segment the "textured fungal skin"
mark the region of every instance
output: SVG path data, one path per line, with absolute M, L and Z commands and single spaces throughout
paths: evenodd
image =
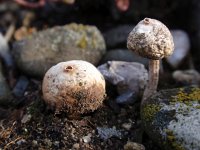
M 161 59 L 165 57 L 169 56 L 173 53 L 174 47 L 173 38 L 169 30 L 164 24 L 157 20 L 148 18 L 145 18 L 145 19 L 139 22 L 135 27 L 129 34 L 127 41 L 127 45 L 128 49 L 132 50 L 139 54 L 140 56 L 156 60 Z
M 100 72 L 91 64 L 85 61 L 77 60 L 71 60 L 73 61 L 62 62 L 50 68 L 46 73 L 44 77 L 42 86 L 43 98 L 46 103 L 52 108 L 56 110 L 57 113 L 62 112 L 66 112 L 67 114 L 75 116 L 81 114 L 96 110 L 97 108 L 101 106 L 103 101 L 105 97 L 105 82 L 104 78 Z

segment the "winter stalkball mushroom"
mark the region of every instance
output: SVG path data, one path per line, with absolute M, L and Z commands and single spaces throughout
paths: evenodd
M 147 18 L 145 18 L 137 24 L 134 28 L 129 34 L 127 41 L 127 48 L 135 52 L 141 56 L 149 59 L 149 78 L 148 83 L 144 91 L 142 102 L 142 103 L 146 100 L 153 94 L 156 92 L 158 83 L 159 75 L 159 67 L 160 59 L 170 56 L 173 52 L 174 48 L 173 38 L 169 30 L 164 24 L 159 21 L 155 19 Z
M 85 61 L 77 60 L 71 60 L 73 61 L 61 62 L 54 66 L 49 69 L 46 73 L 44 77 L 42 86 L 43 98 L 46 103 L 52 108 L 56 110 L 56 113 L 65 112 L 70 116 L 78 116 L 81 114 L 90 112 L 95 110 L 101 106 L 103 101 L 105 97 L 105 82 L 104 78 L 101 73 L 97 69 L 97 68 L 90 63 Z

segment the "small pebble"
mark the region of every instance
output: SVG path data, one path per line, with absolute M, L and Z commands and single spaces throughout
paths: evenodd
M 46 144 L 50 147 L 52 146 L 52 144 L 51 140 L 46 138 L 45 140 L 44 140 Z
M 124 145 L 124 150 L 145 150 L 145 147 L 142 145 L 141 144 L 129 141 Z
M 39 143 L 35 140 L 33 140 L 32 143 L 34 146 L 37 146 L 38 144 Z
M 32 118 L 31 114 L 25 114 L 22 119 L 21 122 L 22 123 L 27 123 L 29 120 L 30 122 L 31 116 Z
M 21 140 L 17 141 L 17 144 L 20 145 L 27 142 L 26 141 L 25 139 L 19 139 Z
M 123 123 L 122 126 L 124 129 L 129 130 L 131 129 L 132 125 L 132 123 Z
M 91 136 L 93 136 L 89 133 L 88 135 L 83 137 L 84 144 L 85 143 L 89 143 L 91 140 Z
M 16 86 L 14 87 L 13 91 L 12 91 L 15 96 L 20 97 L 24 95 L 26 89 L 27 89 L 29 82 L 28 78 L 24 76 L 20 76 L 20 77 L 17 82 Z
M 80 149 L 80 147 L 79 143 L 75 143 L 73 146 L 74 149 Z
M 111 128 L 101 127 L 97 127 L 98 135 L 99 135 L 101 139 L 106 140 L 112 137 L 115 137 L 122 138 L 122 134 L 121 131 L 117 130 L 116 127 Z
M 55 141 L 54 144 L 55 146 L 59 147 L 60 142 L 59 141 Z

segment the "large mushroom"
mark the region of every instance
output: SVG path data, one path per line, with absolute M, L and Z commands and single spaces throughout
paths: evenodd
M 85 61 L 77 60 L 71 60 L 73 61 L 61 62 L 54 66 L 49 69 L 46 73 L 44 77 L 42 86 L 43 98 L 46 103 L 52 108 L 56 110 L 56 112 L 66 112 L 70 116 L 78 116 L 81 114 L 93 111 L 100 107 L 105 97 L 105 82 L 104 78 L 101 73 L 97 69 L 97 68 L 90 63 Z
M 158 83 L 159 75 L 160 58 L 161 59 L 169 56 L 173 53 L 174 47 L 173 38 L 169 30 L 164 24 L 159 21 L 155 19 L 147 18 L 145 18 L 137 24 L 134 28 L 130 33 L 127 40 L 127 48 L 135 52 L 141 56 L 149 59 L 149 80 L 147 85 L 144 91 L 142 102 L 143 102 L 148 98 L 154 93 L 156 92 Z

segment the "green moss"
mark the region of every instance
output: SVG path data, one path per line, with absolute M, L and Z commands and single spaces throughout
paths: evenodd
M 153 120 L 155 115 L 161 108 L 161 106 L 156 104 L 149 104 L 145 106 L 144 107 L 142 111 L 143 118 L 147 121 L 152 121 Z
M 173 100 L 172 98 L 171 102 L 181 102 L 186 104 L 188 105 L 192 104 L 189 102 L 194 101 L 200 101 L 200 89 L 198 88 L 191 88 L 193 89 L 189 92 L 183 91 L 185 90 L 181 88 L 177 94 L 178 95 L 173 96 Z

